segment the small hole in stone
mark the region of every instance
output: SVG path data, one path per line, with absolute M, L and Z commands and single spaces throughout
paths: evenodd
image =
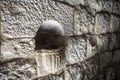
M 52 20 L 47 20 L 49 21 L 45 21 L 39 28 L 35 36 L 35 50 L 42 49 L 56 49 L 60 47 L 63 47 L 65 45 L 64 36 L 64 30 L 62 26 L 56 21 Z

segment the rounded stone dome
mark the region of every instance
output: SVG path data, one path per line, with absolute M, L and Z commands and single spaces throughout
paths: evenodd
M 44 22 L 42 22 L 44 23 L 40 26 L 39 31 L 51 34 L 52 35 L 64 36 L 64 30 L 62 26 L 59 22 L 52 20 L 48 20 Z

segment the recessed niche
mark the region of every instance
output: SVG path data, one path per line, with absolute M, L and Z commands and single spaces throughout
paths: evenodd
M 42 49 L 56 49 L 60 47 L 65 46 L 64 35 L 64 30 L 60 24 L 56 21 L 52 20 L 47 20 L 49 21 L 45 21 L 39 28 L 36 34 L 35 39 L 35 50 Z
M 50 73 L 55 73 L 57 71 L 64 65 L 65 61 L 65 56 L 64 52 L 65 46 L 64 31 L 63 27 L 56 21 L 52 20 L 47 20 L 49 21 L 45 21 L 39 28 L 36 34 L 35 39 L 35 50 L 38 58 L 37 65 L 38 63 L 37 67 L 38 71 L 36 72 L 41 76 L 46 75 Z

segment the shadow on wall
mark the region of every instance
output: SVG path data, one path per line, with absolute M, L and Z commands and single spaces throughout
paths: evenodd
M 117 68 L 120 68 L 120 17 L 115 15 L 110 14 L 112 15 L 110 23 L 110 27 L 112 27 L 111 30 L 111 32 L 103 34 L 97 35 L 100 36 L 99 39 L 99 43 L 97 44 L 98 50 L 98 54 L 92 57 L 94 57 L 98 56 L 98 69 L 96 75 L 93 75 L 95 76 L 90 79 L 93 80 L 119 80 L 120 78 L 120 69 Z M 94 63 L 94 60 L 93 61 Z

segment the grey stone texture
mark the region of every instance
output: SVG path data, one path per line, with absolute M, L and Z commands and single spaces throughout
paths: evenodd
M 87 43 L 86 52 L 87 50 L 86 54 L 86 58 L 89 58 L 94 56 L 97 52 L 98 51 L 97 46 L 97 36 L 95 35 L 89 35 L 87 38 Z
M 32 55 L 34 52 L 34 44 L 32 39 L 15 39 L 11 40 L 8 40 L 2 41 L 1 46 L 1 54 L 2 56 L 1 57 L 5 58 L 3 57 L 7 58 L 5 57 L 10 58 L 12 57 L 15 58 L 19 56 L 23 56 L 24 57 L 30 55 Z
M 0 57 L 0 80 L 119 80 L 120 78 L 120 21 L 120 0 L 0 0 Z M 56 49 L 57 48 L 45 49 L 40 48 L 39 50 L 35 50 L 36 43 L 35 36 L 39 30 L 38 30 L 42 23 L 47 20 L 54 20 L 59 22 L 62 26 L 64 28 L 65 36 L 63 37 L 65 41 L 65 45 Z M 38 43 L 41 37 L 37 36 L 38 37 Z
M 97 34 L 108 33 L 110 28 L 109 23 L 110 25 L 109 21 L 110 23 L 110 18 L 109 14 L 104 13 L 100 14 L 102 13 L 98 14 L 97 14 L 95 18 L 96 23 L 95 24 L 95 33 Z
M 110 21 L 110 31 L 108 32 L 120 32 L 120 26 L 119 28 L 120 24 L 119 21 L 120 23 L 120 16 L 111 15 L 110 18 L 111 18 Z
M 56 20 L 61 23 L 65 30 L 66 35 L 72 35 L 73 33 L 73 14 L 72 14 L 74 9 L 68 6 L 63 4 L 59 4 L 58 2 L 55 2 L 51 0 L 44 0 L 40 1 L 36 0 L 38 1 L 32 0 L 24 0 L 26 1 L 22 0 L 23 1 L 19 0 L 11 0 L 9 1 L 1 1 L 2 5 L 1 6 L 2 8 L 1 13 L 2 19 L 1 26 L 4 26 L 2 32 L 7 35 L 15 37 L 17 36 L 18 37 L 25 36 L 29 36 L 33 37 L 35 34 L 35 33 L 40 26 L 43 21 L 51 19 Z M 68 27 L 70 28 L 67 28 Z
M 94 34 L 94 17 L 85 9 L 79 6 L 76 6 L 77 9 L 75 9 L 74 16 L 74 35 L 80 35 L 89 33 Z
M 33 59 L 29 60 L 31 59 L 26 59 L 20 58 L 22 59 L 16 59 L 12 60 L 7 63 L 0 63 L 1 67 L 0 65 L 0 80 L 26 80 L 31 79 L 36 76 L 35 61 Z
M 68 39 L 67 41 L 68 43 L 68 47 L 67 45 L 65 53 L 66 55 L 66 61 L 71 64 L 79 62 L 84 61 L 86 57 L 86 46 L 87 48 L 86 40 L 84 38 L 80 37 L 78 38 L 73 38 L 75 39 L 71 38 L 73 39 Z

